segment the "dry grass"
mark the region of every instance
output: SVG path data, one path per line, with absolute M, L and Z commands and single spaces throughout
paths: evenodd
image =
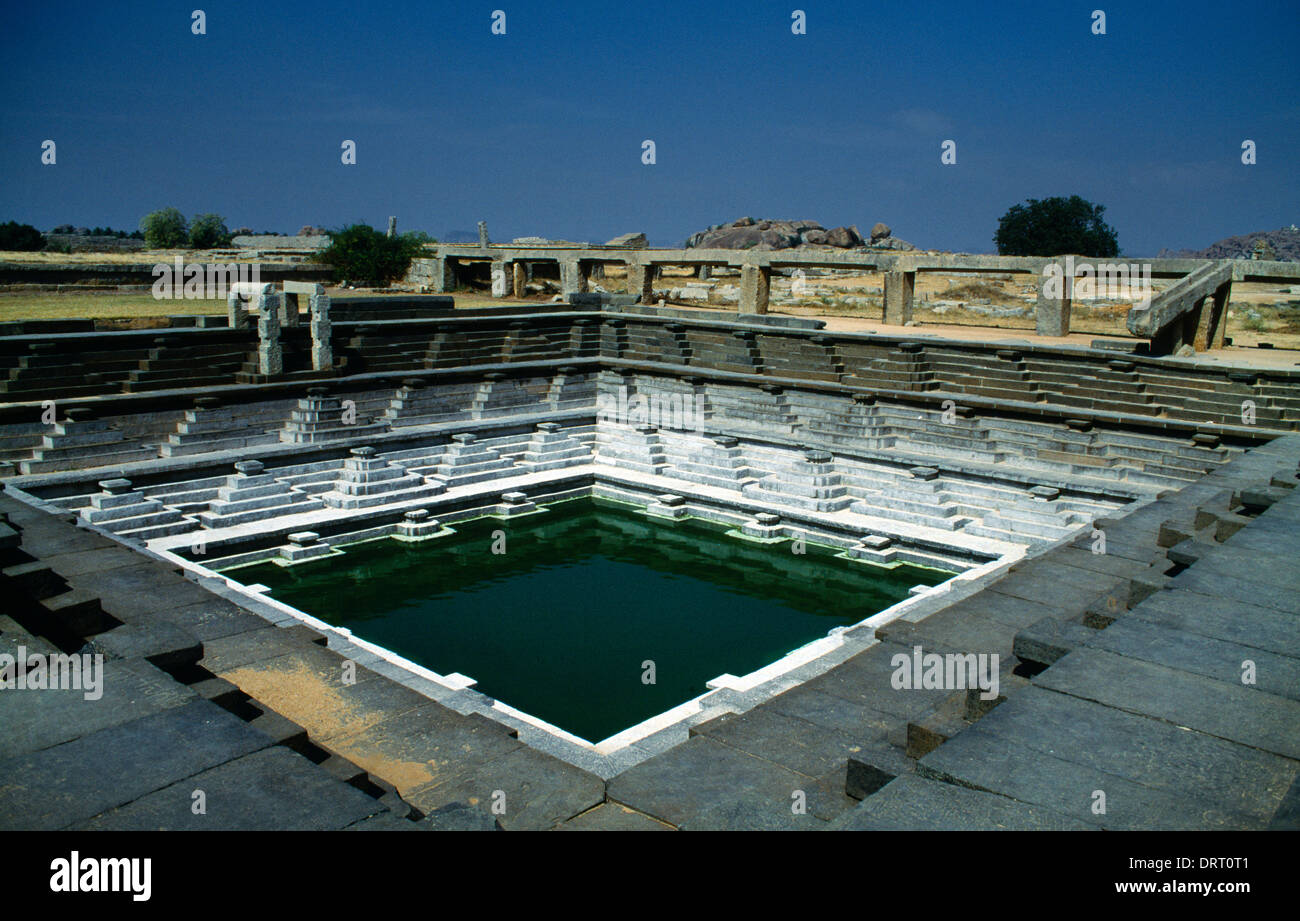
M 176 315 L 225 315 L 227 308 L 224 299 L 155 300 L 149 291 L 134 292 L 18 293 L 0 295 L 0 321 L 35 319 L 133 319 L 146 320 Z M 454 295 L 457 308 L 502 307 L 512 304 L 545 302 L 545 298 L 520 301 L 513 299 L 498 299 L 475 292 L 458 292 Z M 411 297 L 410 293 L 394 292 L 345 291 L 327 289 L 332 297 Z M 139 328 L 148 328 L 159 324 L 142 323 Z
M 32 319 L 94 318 L 146 318 L 185 314 L 224 314 L 227 310 L 225 300 L 156 300 L 147 292 L 133 293 L 103 293 L 13 294 L 0 296 L 0 321 Z

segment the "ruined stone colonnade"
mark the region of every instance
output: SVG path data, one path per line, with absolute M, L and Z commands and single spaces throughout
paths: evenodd
M 534 264 L 558 264 L 563 296 L 586 293 L 593 272 L 610 263 L 626 267 L 628 293 L 640 297 L 641 303 L 654 303 L 653 283 L 658 269 L 664 266 L 696 266 L 702 274 L 715 267 L 727 267 L 740 273 L 739 314 L 767 313 L 772 273 L 802 268 L 854 270 L 884 275 L 884 323 L 902 326 L 912 321 L 917 273 L 1012 273 L 1035 277 L 1037 287 L 1036 334 L 1048 337 L 1068 336 L 1076 287 L 1121 277 L 1129 284 L 1129 270 L 1139 268 L 1133 260 L 1089 260 L 1083 256 L 1017 257 L 988 255 L 786 250 L 635 249 L 610 246 L 547 246 L 489 245 L 483 237 L 478 246 L 437 245 L 430 256 L 419 259 L 414 270 L 438 294 L 456 289 L 460 264 L 489 262 L 491 266 L 494 297 L 521 296 Z M 1270 261 L 1177 259 L 1140 260 L 1145 279 L 1177 280 L 1165 290 L 1130 310 L 1129 328 L 1135 335 L 1151 338 L 1155 352 L 1166 355 L 1187 344 L 1198 350 L 1223 346 L 1227 307 L 1232 281 L 1292 284 L 1300 281 L 1300 264 Z

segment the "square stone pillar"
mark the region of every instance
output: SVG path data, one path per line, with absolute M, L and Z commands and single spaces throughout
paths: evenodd
M 640 303 L 648 305 L 654 302 L 653 284 L 654 280 L 654 266 L 637 263 L 628 263 L 627 268 L 627 294 L 640 297 Z
M 449 293 L 456 289 L 455 259 L 448 257 L 437 256 L 432 258 L 432 288 L 434 293 Z
M 1039 336 L 1067 337 L 1070 330 L 1070 319 L 1074 280 L 1072 276 L 1062 276 L 1040 275 L 1038 282 L 1038 292 L 1036 306 L 1036 331 Z M 1060 297 L 1053 297 L 1058 291 L 1048 291 L 1049 284 L 1060 291 Z
M 281 374 L 283 370 L 282 349 L 280 338 L 280 315 L 281 295 L 272 293 L 259 295 L 258 304 L 258 329 L 259 343 L 258 352 L 259 374 L 268 376 Z
M 312 365 L 314 370 L 321 371 L 333 370 L 333 362 L 331 338 L 332 334 L 332 326 L 329 314 L 330 302 L 328 295 L 321 294 L 310 297 L 310 328 L 312 340 Z
M 916 273 L 912 271 L 886 271 L 884 275 L 884 314 L 883 323 L 894 325 L 904 325 L 912 320 Z
M 227 297 L 229 328 L 234 329 L 250 329 L 250 319 L 245 300 L 239 292 L 231 291 Z
M 575 259 L 569 259 L 560 261 L 562 295 L 566 297 L 579 293 L 585 293 L 587 289 L 587 280 L 585 268 L 581 260 Z
M 1201 331 L 1198 329 L 1197 343 L 1193 346 L 1199 350 L 1224 348 L 1227 322 L 1227 309 L 1230 296 L 1231 279 L 1220 285 L 1215 291 L 1202 305 L 1200 319 L 1204 327 L 1203 347 Z
M 741 279 L 739 303 L 739 313 L 744 314 L 764 314 L 768 313 L 770 282 L 770 267 L 744 264 L 741 268 Z
M 518 261 L 512 262 L 512 292 L 514 297 L 521 300 L 526 294 L 526 285 L 528 273 L 525 263 Z

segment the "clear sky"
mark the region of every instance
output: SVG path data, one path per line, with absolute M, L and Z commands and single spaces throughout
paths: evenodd
M 1030 197 L 1077 194 L 1105 205 L 1125 255 L 1152 255 L 1161 248 L 1199 248 L 1225 236 L 1300 223 L 1300 1 L 1123 3 L 818 2 L 412 2 L 75 2 L 0 2 L 0 220 L 135 229 L 142 214 L 159 207 L 223 214 L 229 226 L 295 232 L 302 224 L 384 223 L 397 214 L 400 230 L 471 230 L 484 218 L 495 241 L 527 234 L 599 242 L 624 232 L 645 231 L 653 244 L 676 245 L 697 229 L 746 215 L 870 226 L 879 220 L 921 247 L 989 253 L 997 219 L 1010 205 Z M 956 141 L 957 164 L 940 164 L 941 143 Z M 1240 163 L 1244 139 L 1257 142 L 1257 164 Z M 791 34 L 793 9 L 806 12 L 807 34 Z M 343 140 L 356 141 L 357 164 L 341 164 Z M 493 9 L 506 13 L 506 35 L 491 34 Z M 1106 12 L 1106 35 L 1091 34 L 1095 7 Z M 195 8 L 205 11 L 207 35 L 190 32 Z M 56 164 L 40 163 L 45 139 L 56 141 Z M 656 144 L 656 164 L 641 163 L 646 138 Z

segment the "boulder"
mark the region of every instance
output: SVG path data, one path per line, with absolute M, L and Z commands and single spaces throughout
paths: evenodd
M 648 247 L 648 241 L 645 233 L 629 233 L 617 237 L 608 241 L 607 245 L 628 247 L 642 249 Z
M 859 245 L 863 242 L 856 228 L 840 226 L 826 232 L 826 241 L 829 245 L 842 248 L 848 248 Z
M 890 227 L 882 222 L 878 222 L 872 227 L 871 231 L 870 240 L 873 245 L 879 241 L 884 239 L 890 237 L 892 231 Z

